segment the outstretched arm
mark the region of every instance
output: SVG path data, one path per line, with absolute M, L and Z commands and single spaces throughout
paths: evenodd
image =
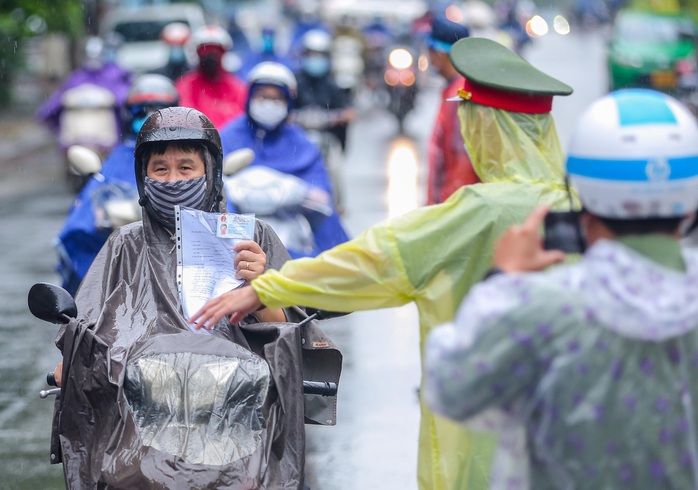
M 232 314 L 231 323 L 237 322 L 246 314 L 253 312 L 263 304 L 275 308 L 292 305 L 299 305 L 334 311 L 345 312 L 399 306 L 414 300 L 414 288 L 405 274 L 399 250 L 395 243 L 391 226 L 387 223 L 372 227 L 355 239 L 337 246 L 312 259 L 306 258 L 289 261 L 279 271 L 271 269 L 253 281 L 251 288 L 245 287 L 225 294 L 208 302 L 192 319 L 204 324 L 211 325 L 228 314 Z
M 231 291 L 215 298 L 208 302 L 188 320 L 190 324 L 195 324 L 195 328 L 210 328 L 225 316 L 231 313 L 230 324 L 234 324 L 238 323 L 248 314 L 255 313 L 262 305 L 256 293 L 252 287 L 246 286 Z M 260 321 L 285 321 L 285 316 L 283 320 L 269 320 L 264 312 L 266 308 L 255 314 Z

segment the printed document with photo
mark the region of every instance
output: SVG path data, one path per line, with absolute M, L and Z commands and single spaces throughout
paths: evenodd
M 254 239 L 255 216 L 224 213 L 210 213 L 189 208 L 176 206 L 177 284 L 184 315 L 187 320 L 209 300 L 242 285 L 244 281 L 236 278 L 234 260 L 237 253 L 231 249 L 240 241 Z M 191 326 L 193 332 L 202 333 L 211 333 L 205 329 L 194 330 Z

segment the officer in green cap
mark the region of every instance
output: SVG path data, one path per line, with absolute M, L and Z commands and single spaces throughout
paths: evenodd
M 414 302 L 419 310 L 421 340 L 435 326 L 452 320 L 460 301 L 491 267 L 494 241 L 512 224 L 522 223 L 537 205 L 546 204 L 555 209 L 567 209 L 569 201 L 563 174 L 563 154 L 550 112 L 553 96 L 570 94 L 573 89 L 539 71 L 508 49 L 488 39 L 466 38 L 455 43 L 449 56 L 466 81 L 459 92 L 461 129 L 465 144 L 481 183 L 461 187 L 445 203 L 421 208 L 371 227 L 357 237 L 315 257 L 289 261 L 279 270 L 269 270 L 244 287 L 213 299 L 191 318 L 200 325 L 213 324 L 227 314 L 233 324 L 262 305 L 275 308 L 296 304 L 337 311 L 350 311 L 394 307 Z M 475 426 L 464 426 L 435 415 L 422 400 L 418 471 L 419 488 L 425 490 L 509 488 L 517 482 L 525 484 L 526 457 L 516 458 L 523 436 L 514 425 L 509 431 L 505 414 L 491 412 L 480 418 Z

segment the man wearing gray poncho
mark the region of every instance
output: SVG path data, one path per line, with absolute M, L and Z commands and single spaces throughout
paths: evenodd
M 313 323 L 301 328 L 282 322 L 298 322 L 306 316 L 302 309 L 261 310 L 247 317 L 239 329 L 222 321 L 207 335 L 189 330 L 178 295 L 174 204 L 209 212 L 224 212 L 222 192 L 222 151 L 218 132 L 205 115 L 190 108 L 172 107 L 151 115 L 137 137 L 135 165 L 140 202 L 145 211 L 143 221 L 122 227 L 112 235 L 92 265 L 77 294 L 78 318 L 63 329 L 56 343 L 64 354 L 61 396 L 57 399 L 52 445 L 52 462 L 63 461 L 67 487 L 164 488 L 302 488 L 305 444 L 302 380 L 322 372 L 325 381 L 338 381 L 342 355 Z M 239 279 L 251 280 L 269 268 L 277 269 L 290 257 L 273 230 L 257 220 L 254 239 L 237 243 L 235 265 Z M 306 417 L 311 422 L 334 423 L 334 399 Z M 307 340 L 317 350 L 301 349 L 301 336 Z M 305 406 L 314 406 L 313 400 L 305 399 Z

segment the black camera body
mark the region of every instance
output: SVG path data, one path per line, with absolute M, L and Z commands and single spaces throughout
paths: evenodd
M 580 217 L 581 213 L 576 211 L 551 212 L 545 216 L 544 223 L 544 234 L 543 247 L 548 250 L 561 250 L 566 253 L 577 254 L 582 254 L 586 248 L 586 244 L 581 232 Z

